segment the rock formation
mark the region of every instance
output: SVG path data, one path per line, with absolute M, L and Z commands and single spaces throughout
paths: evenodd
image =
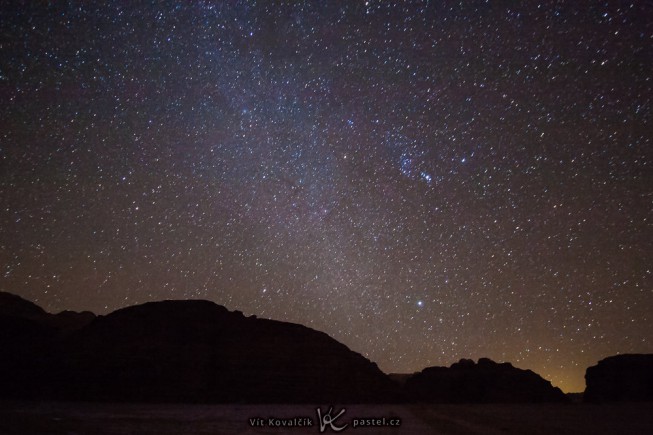
M 653 354 L 625 354 L 606 358 L 598 362 L 596 366 L 589 367 L 586 372 L 586 389 L 584 393 L 584 401 L 589 402 L 640 401 L 653 401 Z
M 567 401 L 566 397 L 563 392 L 530 370 L 524 370 L 513 367 L 510 363 L 504 363 L 498 364 L 487 358 L 481 358 L 476 365 L 472 360 L 463 359 L 449 367 L 429 367 L 407 380 L 405 387 L 406 396 L 415 401 L 441 403 L 524 403 L 557 402 Z
M 11 305 L 0 309 L 0 346 L 12 356 L 0 362 L 0 396 L 48 399 L 123 401 L 264 403 L 277 402 L 343 403 L 395 401 L 399 390 L 376 365 L 325 334 L 300 325 L 244 316 L 208 301 L 195 300 L 154 302 L 118 310 L 106 316 L 90 317 L 84 314 L 50 315 L 29 302 L 5 296 L 0 301 L 9 300 Z

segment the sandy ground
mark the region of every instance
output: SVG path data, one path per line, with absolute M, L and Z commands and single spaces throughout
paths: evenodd
M 320 426 L 315 406 L 307 405 L 163 405 L 141 404 L 103 404 L 48 402 L 0 402 L 0 434 L 176 434 L 320 434 Z M 653 403 L 588 405 L 580 404 L 528 405 L 336 405 L 330 414 L 333 418 L 344 408 L 344 413 L 333 422 L 333 429 L 348 425 L 341 433 L 378 434 L 530 434 L 653 434 Z M 282 426 L 283 422 L 312 422 L 311 426 Z M 384 417 L 387 424 L 401 422 L 400 426 L 378 426 Z M 335 433 L 330 425 L 326 425 L 323 433 Z M 252 418 L 260 418 L 261 426 L 252 425 Z M 322 418 L 328 411 L 328 406 L 321 405 Z M 364 422 L 377 426 L 353 427 Z

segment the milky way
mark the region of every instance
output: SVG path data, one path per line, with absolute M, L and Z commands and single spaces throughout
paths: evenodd
M 1 5 L 0 98 L 0 290 L 14 292 L 54 312 L 67 309 L 106 313 L 125 306 L 161 299 L 204 298 L 243 313 L 303 324 L 325 332 L 374 361 L 386 372 L 410 372 L 467 358 L 488 357 L 534 370 L 568 392 L 584 389 L 583 370 L 608 354 L 653 351 L 652 134 L 653 8 L 649 2 L 374 2 L 60 2 Z

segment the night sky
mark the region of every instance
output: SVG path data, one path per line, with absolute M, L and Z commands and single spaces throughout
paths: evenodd
M 90 310 L 99 314 L 153 300 L 201 298 L 256 316 L 300 323 L 323 331 L 379 364 L 384 372 L 410 372 L 467 358 L 487 357 L 534 370 L 567 392 L 584 390 L 584 368 L 613 353 L 653 352 L 653 117 L 653 4 L 649 2 L 470 1 L 460 2 L 302 1 L 274 2 L 27 2 L 0 5 L 0 288 L 33 301 L 50 311 Z

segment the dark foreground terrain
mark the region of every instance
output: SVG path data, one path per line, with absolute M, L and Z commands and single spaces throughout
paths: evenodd
M 144 434 L 178 435 L 225 434 L 318 434 L 320 430 L 315 405 L 182 405 L 160 404 L 98 404 L 63 402 L 0 402 L 0 434 Z M 341 433 L 384 434 L 647 434 L 653 433 L 653 403 L 619 403 L 598 405 L 590 404 L 492 404 L 480 405 L 422 404 L 400 405 L 338 405 L 333 408 L 332 417 L 345 408 L 344 412 L 333 424 L 337 427 L 348 425 Z M 353 427 L 355 418 L 371 418 L 400 419 L 400 427 Z M 268 424 L 270 416 L 279 421 L 296 417 L 311 419 L 313 425 L 305 427 L 272 427 Z M 261 427 L 251 426 L 250 419 L 260 417 L 264 423 Z M 335 433 L 330 426 L 326 426 L 324 433 Z M 323 417 L 328 411 L 328 407 L 323 405 L 321 410 Z

